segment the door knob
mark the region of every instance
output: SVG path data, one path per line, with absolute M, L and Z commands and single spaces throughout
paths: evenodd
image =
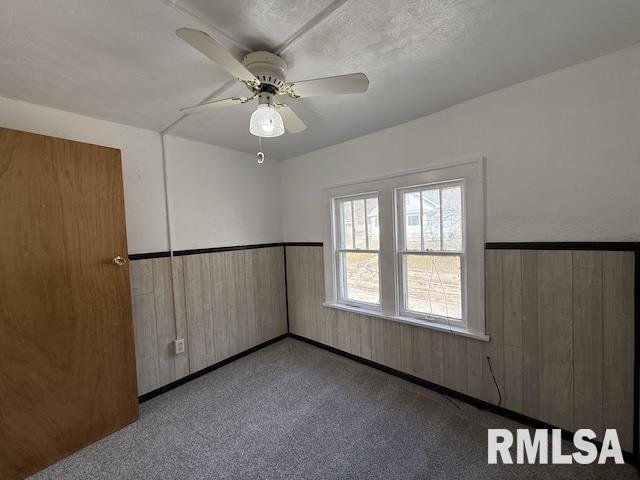
M 126 264 L 127 262 L 127 260 L 123 257 L 119 255 L 113 258 L 113 263 L 118 266 L 122 266 Z

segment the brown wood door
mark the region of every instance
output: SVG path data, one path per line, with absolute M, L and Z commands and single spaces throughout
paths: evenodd
M 116 266 L 111 259 L 127 253 L 120 154 L 119 150 L 0 128 L 0 479 L 23 478 L 137 419 L 138 413 L 128 265 Z

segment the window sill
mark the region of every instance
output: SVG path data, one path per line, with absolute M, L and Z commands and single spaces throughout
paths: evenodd
M 434 322 L 425 321 L 407 317 L 388 315 L 378 311 L 347 305 L 326 302 L 322 305 L 326 307 L 353 313 L 389 320 L 414 326 L 421 327 L 462 336 L 487 342 L 491 339 L 488 335 L 473 333 L 456 326 L 451 326 Z

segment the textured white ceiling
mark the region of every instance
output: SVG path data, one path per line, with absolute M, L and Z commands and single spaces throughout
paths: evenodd
M 304 99 L 289 102 L 309 127 L 305 132 L 265 141 L 266 152 L 274 158 L 287 158 L 426 115 L 473 97 L 635 44 L 640 42 L 640 0 L 258 0 L 177 0 L 174 9 L 161 0 L 3 0 L 0 6 L 0 95 L 160 131 L 181 118 L 178 108 L 200 102 L 214 92 L 222 98 L 247 91 L 239 84 L 223 90 L 230 80 L 229 75 L 176 37 L 173 31 L 183 26 L 206 30 L 241 57 L 244 49 L 277 49 L 286 46 L 282 54 L 289 64 L 290 81 L 362 71 L 368 74 L 371 84 L 367 94 Z M 256 152 L 257 139 L 248 133 L 248 121 L 253 106 L 248 105 L 185 118 L 171 128 L 170 133 L 246 152 Z

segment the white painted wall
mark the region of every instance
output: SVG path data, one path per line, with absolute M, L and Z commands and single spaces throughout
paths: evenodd
M 174 250 L 278 242 L 282 242 L 282 232 L 280 166 L 277 161 L 266 159 L 262 165 L 257 165 L 256 156 L 177 137 L 167 136 L 165 142 L 169 171 L 169 194 L 171 202 L 171 216 Z
M 322 189 L 331 185 L 455 161 L 478 153 L 487 157 L 487 241 L 640 241 L 640 44 L 636 46 L 471 100 L 430 116 L 287 160 L 282 163 L 284 241 L 321 241 L 323 237 Z
M 165 216 L 165 208 L 160 137 L 158 133 L 37 105 L 0 97 L 0 126 L 9 128 L 121 149 L 124 185 L 127 232 L 129 253 L 137 253 L 167 250 L 167 240 Z
M 636 46 L 459 104 L 447 110 L 408 123 L 278 163 L 270 161 L 259 167 L 251 155 L 174 137 L 167 138 L 175 250 L 285 241 L 320 241 L 323 237 L 322 189 L 335 184 L 444 163 L 482 153 L 487 159 L 487 241 L 640 241 L 640 45 Z M 158 133 L 0 97 L 0 126 L 109 146 L 122 149 L 129 254 L 167 250 L 161 147 Z
M 259 167 L 254 156 L 201 143 L 168 136 L 165 141 L 168 161 L 174 250 L 241 245 L 282 241 L 280 170 L 278 164 L 268 160 Z M 124 182 L 128 245 L 129 253 L 162 252 L 168 249 L 163 178 L 161 139 L 158 133 L 37 105 L 0 97 L 0 126 L 121 149 Z

